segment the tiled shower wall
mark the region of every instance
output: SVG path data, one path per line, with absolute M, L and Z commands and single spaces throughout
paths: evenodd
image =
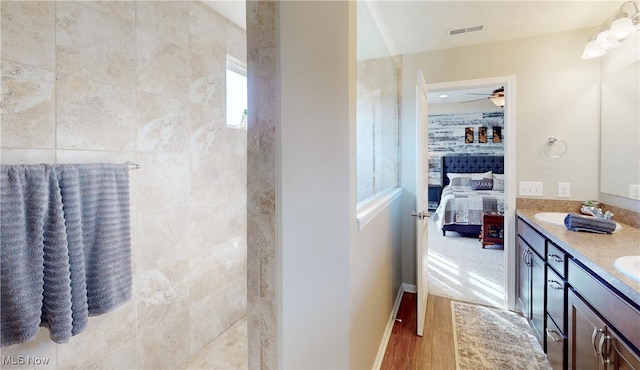
M 88 328 L 65 345 L 51 342 L 44 328 L 33 342 L 2 348 L 2 356 L 33 356 L 50 361 L 44 368 L 176 368 L 246 313 L 246 131 L 225 127 L 225 54 L 246 61 L 245 32 L 200 2 L 1 2 L 2 19 L 2 99 L 1 160 L 3 164 L 85 162 L 137 162 L 142 168 L 131 172 L 134 287 L 133 299 L 113 312 L 90 318 Z

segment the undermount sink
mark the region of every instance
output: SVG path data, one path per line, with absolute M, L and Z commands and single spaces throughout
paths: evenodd
M 534 217 L 538 220 L 551 223 L 557 225 L 561 226 L 565 226 L 564 220 L 568 213 L 554 212 L 542 212 L 540 213 L 536 213 Z M 616 229 L 613 231 L 615 232 L 623 228 L 617 221 L 616 223 Z M 588 215 L 584 217 L 589 217 Z
M 618 258 L 614 262 L 614 267 L 621 272 L 632 279 L 636 281 L 640 282 L 640 256 L 631 255 L 633 256 L 626 256 Z

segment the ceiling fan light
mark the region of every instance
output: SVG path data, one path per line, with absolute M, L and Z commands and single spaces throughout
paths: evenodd
M 621 40 L 627 38 L 635 29 L 632 20 L 628 17 L 626 13 L 621 13 L 616 17 L 617 19 L 611 24 L 610 31 L 616 39 Z
M 492 97 L 490 99 L 493 104 L 499 107 L 504 107 L 505 103 L 505 99 L 504 95 L 500 96 Z

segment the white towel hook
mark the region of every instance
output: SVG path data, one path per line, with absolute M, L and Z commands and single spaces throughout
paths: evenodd
M 568 144 L 564 141 L 561 139 L 553 137 L 549 137 L 544 150 L 544 154 L 551 158 L 559 158 L 563 156 L 567 152 L 568 148 Z M 553 154 L 549 153 L 549 149 L 555 144 L 558 142 L 561 143 L 563 147 L 561 152 L 558 154 Z

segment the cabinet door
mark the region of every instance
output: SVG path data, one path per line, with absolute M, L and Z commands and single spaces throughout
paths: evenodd
M 610 345 L 607 349 L 609 353 L 608 359 L 611 363 L 608 369 L 623 370 L 640 370 L 640 357 L 636 354 L 621 340 L 615 332 L 609 331 Z
M 516 264 L 517 268 L 517 301 L 524 317 L 528 320 L 531 318 L 531 301 L 530 272 L 530 255 L 531 253 L 526 243 L 519 237 L 517 239 L 517 254 L 518 260 Z
M 531 289 L 531 313 L 530 324 L 542 348 L 545 348 L 544 342 L 545 336 L 545 330 L 544 326 L 545 318 L 545 304 L 546 268 L 545 261 L 536 253 L 530 249 Z
M 592 369 L 605 369 L 605 366 L 601 360 L 601 354 L 598 350 L 598 344 L 606 329 L 604 322 L 597 316 L 593 310 L 584 303 L 580 297 L 576 295 L 573 289 L 569 289 L 568 298 L 568 321 L 569 319 L 568 338 L 569 342 L 568 355 L 569 369 L 575 370 Z

